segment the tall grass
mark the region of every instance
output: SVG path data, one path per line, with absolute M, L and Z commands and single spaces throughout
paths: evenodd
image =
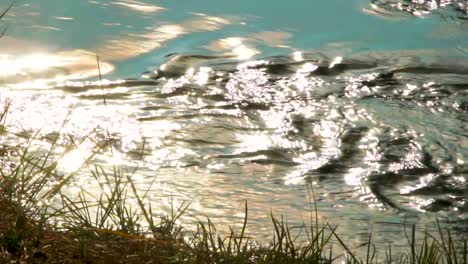
M 14 2 L 12 2 L 9 7 L 0 14 L 0 20 L 4 17 L 13 6 L 14 4 Z M 7 28 L 8 27 L 5 27 L 0 34 L 0 38 L 2 38 L 6 32 Z

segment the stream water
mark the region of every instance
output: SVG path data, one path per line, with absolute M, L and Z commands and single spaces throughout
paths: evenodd
M 310 207 L 306 184 L 313 183 L 320 218 L 339 226 L 338 232 L 354 246 L 366 242 L 369 228 L 373 225 L 377 243 L 401 240 L 403 221 L 416 221 L 420 227 L 432 227 L 436 216 L 463 233 L 468 230 L 468 20 L 466 1 L 426 1 L 368 0 L 222 1 L 108 0 L 82 1 L 24 0 L 17 3 L 0 22 L 9 28 L 0 42 L 0 100 L 13 100 L 8 118 L 11 135 L 5 143 L 14 144 L 35 136 L 35 144 L 48 148 L 53 137 L 59 138 L 58 146 L 72 143 L 73 148 L 58 147 L 60 170 L 71 173 L 79 168 L 101 143 L 112 140 L 112 149 L 104 149 L 93 157 L 93 163 L 106 167 L 139 168 L 131 177 L 141 190 L 149 189 L 148 198 L 156 213 L 167 212 L 173 202 L 191 201 L 188 218 L 209 216 L 216 224 L 240 223 L 243 216 L 243 201 L 248 200 L 250 229 L 259 240 L 271 235 L 270 210 L 277 215 L 283 214 L 290 224 L 295 225 L 309 220 Z M 69 188 L 70 194 L 81 188 L 100 191 L 88 170 L 82 168 Z M 96 53 L 103 78 L 100 86 Z M 9 7 L 8 1 L 1 1 L 0 11 Z

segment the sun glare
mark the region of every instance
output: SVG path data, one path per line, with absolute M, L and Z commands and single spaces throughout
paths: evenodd
M 85 162 L 87 157 L 91 155 L 91 149 L 82 145 L 67 153 L 60 159 L 58 163 L 58 167 L 66 173 L 72 173 L 76 171 L 82 167 Z
M 44 88 L 55 83 L 78 79 L 82 79 L 97 76 L 99 75 L 96 58 L 96 54 L 82 50 L 73 50 L 69 51 L 64 51 L 53 53 L 33 53 L 17 56 L 6 54 L 0 55 L 0 76 L 3 82 L 11 86 L 18 88 Z M 100 62 L 100 73 L 105 74 L 111 72 L 115 67 L 107 62 Z

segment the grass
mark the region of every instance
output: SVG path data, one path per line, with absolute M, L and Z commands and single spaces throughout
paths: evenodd
M 314 192 L 311 185 L 307 188 L 311 205 L 309 222 L 298 229 L 290 227 L 282 217 L 277 217 L 271 213 L 271 242 L 264 244 L 257 243 L 247 232 L 248 222 L 248 203 L 245 201 L 244 218 L 240 230 L 230 226 L 227 233 L 219 231 L 210 219 L 198 222 L 197 230 L 190 232 L 178 224 L 178 220 L 187 210 L 190 204 L 186 203 L 173 207 L 166 217 L 155 217 L 151 207 L 146 202 L 146 193 L 140 194 L 132 180 L 133 171 L 126 172 L 118 168 L 108 171 L 90 164 L 91 156 L 82 171 L 91 167 L 91 175 L 99 185 L 98 197 L 84 190 L 73 197 L 62 189 L 74 180 L 75 172 L 65 175 L 59 171 L 57 156 L 54 156 L 58 138 L 53 139 L 48 151 L 39 151 L 32 147 L 37 135 L 33 135 L 26 144 L 12 146 L 0 143 L 0 263 L 344 263 L 426 263 L 467 264 L 467 240 L 457 241 L 450 231 L 443 229 L 437 220 L 438 238 L 426 232 L 420 242 L 416 238 L 416 226 L 412 225 L 407 235 L 408 251 L 393 253 L 390 244 L 379 257 L 378 250 L 372 243 L 373 232 L 370 231 L 366 245 L 366 257 L 360 258 L 336 232 L 337 227 L 319 221 Z M 11 102 L 6 102 L 0 114 L 0 142 L 10 133 L 5 125 Z M 333 249 L 332 240 L 342 246 L 338 249 Z M 106 146 L 97 146 L 98 150 L 110 146 L 110 140 Z M 13 5 L 0 14 L 1 19 Z M 77 144 L 72 139 L 70 149 Z M 0 36 L 4 35 L 6 28 Z

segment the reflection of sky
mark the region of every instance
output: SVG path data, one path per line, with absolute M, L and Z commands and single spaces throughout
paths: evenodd
M 126 74 L 137 74 L 143 71 L 150 65 L 156 65 L 162 63 L 164 54 L 175 53 L 202 53 L 219 52 L 221 46 L 230 46 L 237 53 L 256 55 L 260 54 L 271 55 L 285 52 L 281 49 L 291 48 L 308 50 L 332 43 L 352 43 L 353 48 L 381 49 L 418 48 L 424 47 L 459 46 L 461 50 L 466 49 L 462 40 L 466 40 L 466 34 L 455 33 L 439 38 L 441 32 L 467 32 L 458 25 L 447 24 L 431 33 L 432 26 L 441 24 L 434 18 L 428 18 L 415 23 L 410 20 L 396 21 L 388 21 L 377 16 L 367 16 L 362 13 L 362 8 L 371 8 L 363 3 L 343 2 L 338 0 L 324 1 L 301 1 L 293 5 L 283 1 L 243 1 L 236 3 L 204 1 L 161 2 L 127 0 L 117 1 L 76 1 L 60 2 L 48 0 L 44 1 L 24 1 L 16 5 L 7 17 L 10 27 L 7 35 L 48 50 L 83 49 L 105 54 L 106 58 L 122 60 L 118 63 L 117 71 Z M 242 39 L 244 44 L 233 46 L 229 39 Z M 0 8 L 6 8 L 7 3 L 1 3 Z

